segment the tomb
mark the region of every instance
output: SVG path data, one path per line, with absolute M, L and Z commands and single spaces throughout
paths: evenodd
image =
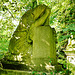
M 12 37 L 9 44 L 9 49 L 8 47 L 9 52 L 7 53 L 2 61 L 3 65 L 4 68 L 11 69 L 26 70 L 44 71 L 48 70 L 46 69 L 50 70 L 51 68 L 53 69 L 60 70 L 60 65 L 57 65 L 56 52 L 56 34 L 55 29 L 51 28 L 49 24 L 49 16 L 51 12 L 49 7 L 48 7 L 44 5 L 39 5 L 33 9 L 29 10 L 23 15 L 17 28 L 12 36 Z M 49 67 L 50 69 L 48 69 Z

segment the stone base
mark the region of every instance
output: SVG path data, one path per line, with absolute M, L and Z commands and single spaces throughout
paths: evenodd
M 53 71 L 48 73 L 46 72 L 42 72 L 30 71 L 26 71 L 14 70 L 2 69 L 4 70 L 0 70 L 0 75 L 63 75 L 59 73 L 54 73 Z
M 50 58 L 33 58 L 32 60 L 33 68 L 31 68 L 35 71 L 42 72 L 40 71 L 45 72 L 49 72 L 53 70 L 60 71 L 62 70 L 62 65 L 58 65 L 56 61 L 54 60 L 56 59 L 52 60 L 54 59 L 50 60 Z M 56 62 L 55 64 L 53 63 Z
M 55 69 L 55 67 L 51 65 L 56 65 L 57 63 L 55 59 L 50 60 L 50 58 L 32 58 L 32 60 L 33 70 L 38 71 L 48 72 L 49 71 L 52 69 Z M 48 68 L 50 70 L 47 70 L 47 66 Z M 53 63 L 56 62 L 56 64 Z
M 26 71 L 15 70 L 3 69 L 4 70 L 0 70 L 0 75 L 32 75 L 32 72 Z
M 23 62 L 15 61 L 7 61 L 3 59 L 1 61 L 2 64 L 4 69 L 8 69 L 17 70 L 29 70 L 29 67 L 25 64 Z M 22 63 L 23 63 L 23 64 L 22 65 Z
M 35 71 L 42 72 L 46 72 L 57 71 L 57 72 L 62 71 L 62 65 L 53 65 L 55 66 L 49 65 L 51 66 L 48 65 L 46 69 L 46 66 L 34 66 L 33 70 Z

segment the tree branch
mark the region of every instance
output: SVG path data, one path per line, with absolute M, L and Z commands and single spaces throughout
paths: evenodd
M 7 7 L 5 4 L 5 6 L 6 10 L 10 13 L 13 18 L 14 18 L 13 14 L 11 12 Z

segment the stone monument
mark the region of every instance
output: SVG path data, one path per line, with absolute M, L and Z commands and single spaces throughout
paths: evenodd
M 46 71 L 46 67 L 47 65 L 45 64 L 49 64 L 50 60 L 51 61 L 51 65 L 48 66 L 55 65 L 57 65 L 56 54 L 56 48 L 55 37 L 55 33 L 54 29 L 53 29 L 48 25 L 45 26 L 42 26 L 36 27 L 34 31 L 33 42 L 33 53 L 32 60 L 34 64 L 35 69 L 34 67 L 34 69 L 38 71 Z
M 48 7 L 44 5 L 39 5 L 33 9 L 27 11 L 22 17 L 18 26 L 11 39 L 9 45 L 8 49 L 9 51 L 6 55 L 4 61 L 3 60 L 4 64 L 7 62 L 7 64 L 11 65 L 13 64 L 11 63 L 16 64 L 14 63 L 21 65 L 20 67 L 22 69 L 28 69 L 28 67 L 25 67 L 28 66 L 35 65 L 33 66 L 34 68 L 32 69 L 39 71 L 41 70 L 44 71 L 46 70 L 45 66 L 50 62 L 48 61 L 51 61 L 51 65 L 55 66 L 57 65 L 56 54 L 56 45 L 55 43 L 56 39 L 55 34 L 56 36 L 55 30 L 49 26 L 49 16 L 51 12 L 49 7 Z M 26 64 L 25 65 L 24 67 L 22 64 Z M 16 67 L 18 67 L 19 69 L 18 65 Z M 15 65 L 13 66 L 15 67 Z M 43 67 L 40 67 L 41 66 Z

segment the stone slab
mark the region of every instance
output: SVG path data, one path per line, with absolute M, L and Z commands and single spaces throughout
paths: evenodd
M 2 70 L 0 70 L 0 75 L 62 75 L 64 74 L 50 72 L 51 73 L 42 72 L 30 71 L 26 71 L 16 70 L 4 69 Z
M 45 66 L 45 64 L 48 64 L 50 60 L 52 63 L 52 65 L 56 65 L 57 64 L 56 55 L 56 48 L 55 39 L 54 35 L 53 30 L 50 26 L 39 26 L 34 29 L 33 43 L 33 53 L 32 60 L 35 66 L 37 65 L 36 69 L 43 70 L 43 68 L 39 67 L 41 64 Z M 37 67 L 38 67 L 38 68 L 37 69 Z M 44 68 L 44 70 L 45 70 L 45 69 Z

